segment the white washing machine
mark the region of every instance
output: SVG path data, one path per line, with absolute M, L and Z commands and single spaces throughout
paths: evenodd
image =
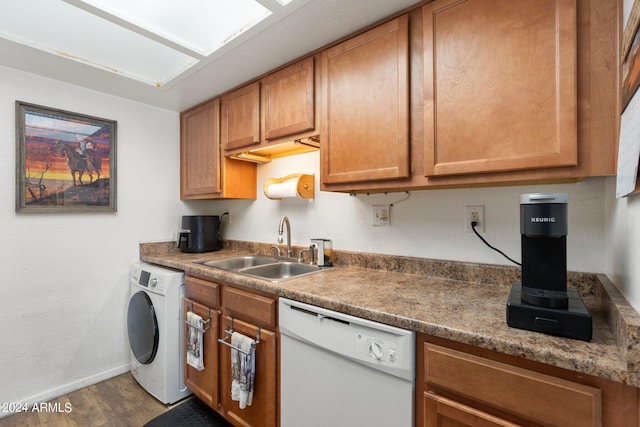
M 136 263 L 131 266 L 130 275 L 131 294 L 127 312 L 127 326 L 131 355 L 131 372 L 140 385 L 160 401 L 166 404 L 174 403 L 192 393 L 184 384 L 184 310 L 183 306 L 184 294 L 184 273 L 145 263 Z

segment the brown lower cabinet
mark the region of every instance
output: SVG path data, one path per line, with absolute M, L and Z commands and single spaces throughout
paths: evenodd
M 276 328 L 277 324 L 277 299 L 264 295 L 187 275 L 185 279 L 185 312 L 191 310 L 205 319 L 211 319 L 208 329 L 204 334 L 204 370 L 199 371 L 186 364 L 185 371 L 185 383 L 194 393 L 200 399 L 222 415 L 235 426 L 274 427 L 278 425 L 278 361 Z M 230 329 L 255 339 L 260 338 L 255 350 L 256 372 L 252 405 L 243 409 L 239 409 L 239 404 L 231 399 L 231 348 L 218 342 L 219 337 L 231 342 L 226 333 Z
M 191 311 L 200 316 L 206 321 L 210 319 L 203 336 L 204 358 L 204 370 L 199 371 L 186 363 L 186 348 L 185 351 L 185 383 L 201 400 L 214 409 L 218 410 L 219 394 L 219 360 L 218 341 L 220 330 L 219 322 L 220 298 L 220 285 L 194 277 L 186 276 L 185 281 L 185 299 L 184 303 L 185 313 Z M 185 338 L 188 332 L 188 327 L 185 323 Z
M 185 302 L 185 312 L 191 311 L 205 319 L 210 319 L 206 331 L 203 336 L 204 350 L 204 363 L 205 369 L 200 371 L 187 364 L 185 368 L 185 385 L 191 389 L 200 399 L 212 408 L 216 409 L 219 401 L 218 372 L 218 368 L 219 364 L 218 359 L 217 342 L 219 335 L 219 315 L 217 309 L 210 310 L 210 307 L 200 304 L 186 297 Z
M 220 350 L 220 382 L 221 400 L 223 415 L 236 426 L 276 426 L 277 418 L 277 355 L 276 336 L 274 332 L 261 328 L 260 333 L 260 340 L 256 347 L 255 354 L 256 360 L 256 375 L 255 379 L 252 405 L 243 409 L 239 409 L 239 404 L 231 399 L 231 348 L 224 346 Z M 257 335 L 257 326 L 234 318 L 233 326 L 234 330 L 255 339 Z M 231 319 L 228 315 L 223 317 L 223 325 L 229 325 Z
M 437 426 L 446 427 L 473 426 L 574 426 L 578 427 L 595 426 L 638 426 L 638 389 L 627 385 L 490 351 L 417 333 L 416 384 L 416 426 Z
M 628 427 L 640 425 L 640 389 L 620 383 L 424 334 L 418 333 L 416 337 L 416 427 L 507 426 L 552 426 L 575 427 L 598 426 Z M 185 310 L 191 310 L 210 322 L 204 336 L 205 370 L 199 371 L 187 365 L 185 371 L 185 382 L 195 395 L 236 426 L 276 427 L 279 422 L 279 372 L 277 322 L 277 297 L 243 288 L 216 283 L 188 275 L 185 279 Z M 259 340 L 256 346 L 256 376 L 252 405 L 242 409 L 231 398 L 231 349 L 217 341 L 231 329 Z

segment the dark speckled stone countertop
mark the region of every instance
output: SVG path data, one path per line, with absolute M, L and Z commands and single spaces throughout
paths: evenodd
M 180 253 L 173 242 L 140 244 L 140 259 L 144 261 L 177 269 L 212 280 L 239 285 L 375 321 L 535 361 L 640 387 L 640 317 L 604 275 L 569 272 L 568 286 L 576 288 L 581 295 L 593 318 L 593 340 L 589 342 L 557 337 L 508 327 L 506 323 L 506 304 L 511 284 L 519 280 L 519 268 L 406 257 L 334 251 L 335 267 L 325 268 L 322 272 L 280 282 L 272 282 L 203 266 L 194 262 L 254 253 L 271 254 L 270 244 L 230 241 L 222 251 L 194 254 Z

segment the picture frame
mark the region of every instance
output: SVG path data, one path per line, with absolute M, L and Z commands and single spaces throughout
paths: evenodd
M 634 0 L 628 21 L 623 33 L 623 42 L 621 59 L 622 61 L 622 111 L 624 111 L 637 90 L 640 86 L 640 1 Z
M 620 130 L 618 150 L 617 181 L 616 197 L 624 197 L 640 193 L 640 157 L 638 153 L 640 149 L 640 144 L 637 123 L 639 113 L 637 108 L 640 84 L 640 0 L 634 0 L 630 10 L 623 30 L 620 60 L 622 80 L 620 86 L 621 107 Z
M 116 212 L 116 183 L 117 121 L 110 120 L 38 105 L 16 100 L 16 213 L 37 212 Z

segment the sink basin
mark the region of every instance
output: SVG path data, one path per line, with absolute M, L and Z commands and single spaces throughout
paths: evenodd
M 274 281 L 281 281 L 321 271 L 320 267 L 314 265 L 295 262 L 292 258 L 273 257 L 260 255 L 247 255 L 223 259 L 207 261 L 197 261 L 196 263 L 206 266 L 259 278 Z
M 282 280 L 299 276 L 319 271 L 322 270 L 318 266 L 293 262 L 279 262 L 275 263 L 269 264 L 243 269 L 242 272 L 246 274 L 272 280 Z
M 242 256 L 217 260 L 209 261 L 200 263 L 204 265 L 225 270 L 237 270 L 260 265 L 269 264 L 277 262 L 277 259 L 272 257 L 257 255 L 249 255 L 245 256 Z

